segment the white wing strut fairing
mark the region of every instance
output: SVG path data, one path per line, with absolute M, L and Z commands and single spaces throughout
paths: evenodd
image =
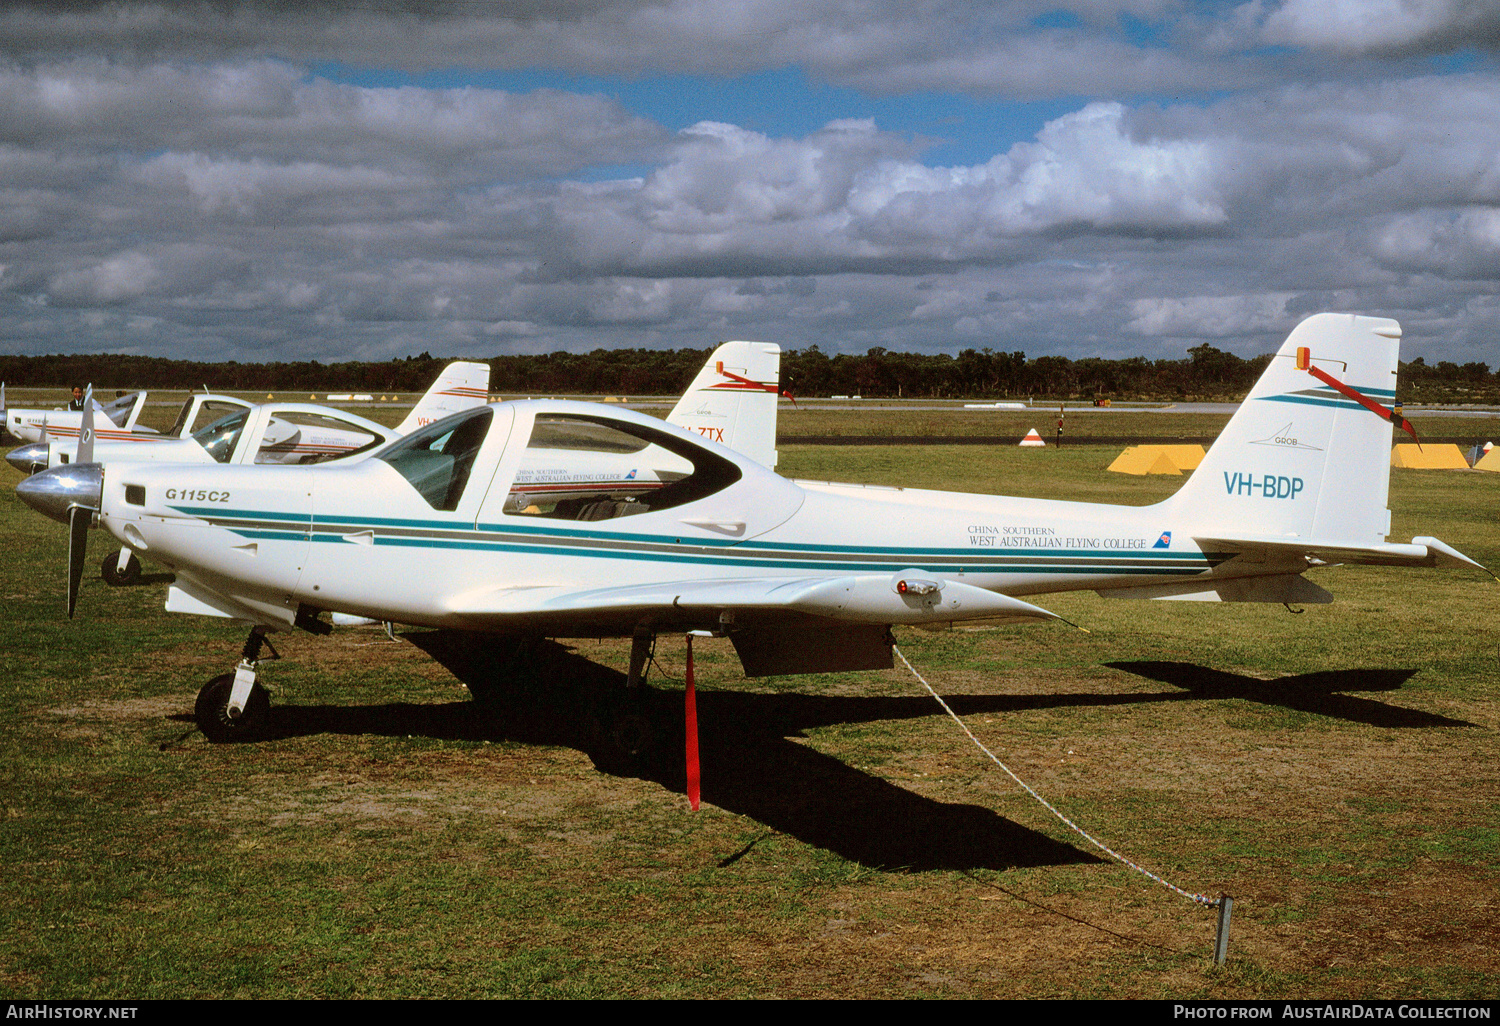
M 353 464 L 308 467 L 122 465 L 101 472 L 100 521 L 127 545 L 171 567 L 179 577 L 177 608 L 248 620 L 256 630 L 318 626 L 320 613 L 499 633 L 634 637 L 633 667 L 645 662 L 645 640 L 663 631 L 706 630 L 730 636 L 750 674 L 778 674 L 890 664 L 889 626 L 1045 620 L 1053 615 L 1026 600 L 1050 592 L 1086 589 L 1122 598 L 1319 602 L 1331 597 L 1301 574 L 1334 561 L 1411 566 L 1477 566 L 1434 538 L 1387 542 L 1390 424 L 1367 406 L 1393 400 L 1399 326 L 1391 320 L 1324 314 L 1298 325 L 1186 486 L 1164 503 L 1138 507 L 792 482 L 704 436 L 616 407 L 546 400 L 482 406 L 431 424 Z M 563 496 L 524 491 L 528 473 L 562 451 L 581 473 Z M 222 681 L 207 702 L 231 718 L 249 702 L 257 632 L 231 692 Z M 651 468 L 657 483 L 650 491 L 623 491 L 614 475 L 622 460 Z

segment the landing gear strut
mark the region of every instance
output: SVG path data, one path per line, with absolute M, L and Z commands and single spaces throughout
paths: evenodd
M 256 626 L 252 630 L 242 651 L 242 658 L 234 673 L 221 675 L 212 679 L 200 690 L 195 706 L 195 720 L 199 728 L 210 741 L 218 743 L 259 739 L 269 725 L 270 705 L 268 691 L 255 680 L 262 645 L 271 647 L 272 658 L 280 658 L 266 637 L 266 627 Z
M 646 670 L 655 644 L 655 635 L 642 633 L 634 636 L 626 686 L 622 693 L 618 691 L 601 698 L 595 712 L 596 722 L 604 748 L 602 754 L 611 765 L 630 766 L 646 754 L 658 740 L 658 732 L 651 719 L 649 704 L 650 691 L 645 685 Z

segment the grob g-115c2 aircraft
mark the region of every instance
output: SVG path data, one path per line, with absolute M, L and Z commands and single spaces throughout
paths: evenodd
M 147 451 L 132 449 L 113 450 L 114 445 L 137 444 L 151 446 L 163 446 L 189 437 L 206 425 L 236 411 L 248 409 L 254 405 L 248 401 L 228 396 L 204 392 L 191 394 L 184 402 L 172 427 L 164 434 L 142 426 L 125 432 L 99 428 L 91 433 L 95 446 L 110 446 L 112 451 L 124 453 Z M 7 454 L 6 461 L 25 474 L 76 461 L 83 427 L 81 418 L 68 429 L 58 428 L 56 435 L 49 426 L 40 439 L 14 449 Z M 90 398 L 93 425 L 97 427 L 102 408 Z M 0 386 L 0 406 L 3 406 L 3 386 Z M 133 394 L 141 398 L 143 407 L 145 392 Z M 176 451 L 169 444 L 163 452 Z M 156 458 L 155 452 L 141 458 Z
M 176 572 L 166 608 L 243 620 L 253 626 L 237 670 L 211 680 L 199 694 L 197 721 L 211 739 L 254 736 L 270 715 L 256 667 L 266 632 L 298 626 L 325 633 L 324 611 L 395 622 L 517 635 L 633 638 L 630 683 L 637 683 L 654 634 L 701 630 L 729 636 L 749 676 L 890 667 L 890 625 L 1017 622 L 1055 618 L 1026 599 L 1049 592 L 1084 589 L 1115 597 L 1323 603 L 1332 597 L 1302 574 L 1335 563 L 1479 567 L 1434 537 L 1387 542 L 1390 427 L 1400 328 L 1387 319 L 1321 313 L 1296 327 L 1184 488 L 1162 503 L 1136 507 L 785 480 L 737 452 L 653 419 L 600 405 L 547 401 L 495 404 L 455 415 L 350 464 L 307 468 L 133 465 L 59 468 L 24 481 L 25 500 L 62 520 L 71 505 L 93 509 L 112 535 Z M 673 466 L 680 476 L 647 494 L 622 498 L 608 489 L 564 502 L 516 502 L 515 481 L 537 446 L 605 460 L 630 452 L 643 463 Z

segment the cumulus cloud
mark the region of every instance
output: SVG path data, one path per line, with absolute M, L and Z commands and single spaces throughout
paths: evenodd
M 1263 30 L 1266 41 L 1275 44 L 1301 46 L 1342 53 L 1383 52 L 1436 52 L 1475 47 L 1494 49 L 1500 42 L 1500 9 L 1482 0 L 1288 0 L 1266 13 Z
M 206 4 L 9 5 L 0 18 L 0 200 L 0 330 L 10 348 L 55 349 L 61 342 L 174 352 L 340 356 L 630 345 L 702 345 L 725 333 L 830 349 L 993 347 L 1179 356 L 1183 339 L 1212 338 L 1247 355 L 1266 348 L 1301 315 L 1324 306 L 1409 316 L 1418 330 L 1500 350 L 1475 327 L 1497 319 L 1483 299 L 1500 270 L 1500 81 L 1490 72 L 1415 77 L 1405 56 L 1488 39 L 1486 8 L 1412 0 L 1373 20 L 1357 5 L 1259 2 L 1206 8 L 1170 0 L 1076 0 L 998 5 L 864 3 L 621 2 L 601 4 L 400 4 L 348 13 L 339 5 Z M 788 134 L 719 119 L 672 130 L 597 91 L 352 84 L 309 70 L 340 59 L 360 67 L 543 67 L 604 74 L 799 68 L 815 79 L 884 93 L 924 89 L 1023 96 L 1086 93 L 1021 141 L 951 167 L 927 161 L 926 139 L 834 111 L 823 126 Z M 1187 101 L 1125 102 L 1123 93 L 1182 89 Z M 1395 54 L 1400 76 L 1374 76 L 1380 54 Z M 1302 50 L 1279 59 L 1265 43 Z
M 0 14 L 0 47 L 11 53 L 92 55 L 130 61 L 238 61 L 272 54 L 300 64 L 331 61 L 420 72 L 458 67 L 509 70 L 556 68 L 575 74 L 619 76 L 650 74 L 736 75 L 796 66 L 819 80 L 880 94 L 932 90 L 1027 97 L 1131 94 L 1250 87 L 1273 79 L 1276 58 L 1261 52 L 1266 42 L 1344 55 L 1370 49 L 1433 49 L 1496 44 L 1496 17 L 1485 4 L 1460 0 L 1257 0 L 1241 5 L 1192 5 L 1173 0 L 1028 0 L 1000 5 L 941 0 L 808 0 L 791 6 L 778 0 L 606 0 L 597 4 L 417 2 L 354 5 L 192 0 L 97 4 L 16 0 Z
M 1378 230 L 1374 243 L 1374 254 L 1384 265 L 1400 271 L 1429 273 L 1447 278 L 1475 280 L 1493 280 L 1500 276 L 1500 211 L 1490 207 L 1472 207 L 1441 212 L 1424 211 L 1391 219 Z
M 1143 335 L 1165 335 L 1189 338 L 1221 338 L 1289 331 L 1299 319 L 1289 314 L 1286 306 L 1293 295 L 1284 293 L 1265 295 L 1203 296 L 1162 298 L 1143 298 L 1130 302 L 1132 317 L 1125 325 L 1125 329 Z

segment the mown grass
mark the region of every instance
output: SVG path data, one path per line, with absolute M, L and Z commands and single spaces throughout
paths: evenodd
M 1189 890 L 1237 897 L 1230 964 L 1211 965 L 1212 915 L 1096 854 L 981 756 L 902 671 L 746 681 L 725 642 L 698 643 L 706 807 L 687 812 L 676 748 L 626 769 L 601 758 L 586 715 L 591 686 L 559 674 L 491 680 L 484 671 L 487 643 L 429 654 L 368 629 L 275 639 L 284 659 L 267 667 L 278 736 L 254 745 L 209 746 L 189 720 L 196 688 L 233 664 L 244 635 L 230 624 L 161 612 L 165 575 L 116 590 L 87 574 L 78 620 L 62 619 L 63 531 L 17 505 L 10 468 L 0 469 L 0 590 L 8 613 L 0 622 L 0 996 L 65 997 L 1495 997 L 1500 960 L 1494 901 L 1499 851 L 1495 582 L 1475 572 L 1334 568 L 1313 575 L 1338 601 L 1294 614 L 1279 606 L 1107 601 L 1087 592 L 1041 600 L 1074 624 L 939 633 L 898 630 L 900 648 L 1009 766 L 1092 834 Z M 781 472 L 796 476 L 1144 504 L 1165 497 L 1180 481 L 1105 474 L 1114 450 L 783 445 Z M 1396 471 L 1392 475 L 1393 538 L 1433 533 L 1488 565 L 1500 565 L 1500 477 L 1478 472 Z M 681 640 L 662 639 L 653 693 L 665 722 L 680 714 Z M 579 654 L 622 671 L 624 644 L 576 642 Z M 470 701 L 464 683 L 495 690 L 483 708 Z M 109 550 L 96 533 L 91 563 Z

